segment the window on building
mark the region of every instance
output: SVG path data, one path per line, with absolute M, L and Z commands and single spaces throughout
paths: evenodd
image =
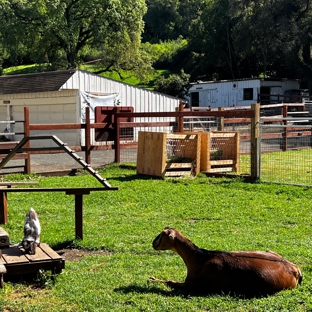
M 191 106 L 196 107 L 200 106 L 199 105 L 199 92 L 192 92 L 191 95 Z
M 253 88 L 244 88 L 244 95 L 243 100 L 253 100 Z

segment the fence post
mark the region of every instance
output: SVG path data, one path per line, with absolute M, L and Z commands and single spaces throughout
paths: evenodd
M 29 109 L 28 107 L 24 107 L 24 137 L 30 137 L 30 118 Z M 24 165 L 25 163 L 24 172 L 25 174 L 29 174 L 31 173 L 30 160 L 30 152 L 25 152 L 27 153 L 27 157 L 25 160 Z M 30 148 L 30 141 L 28 141 L 25 146 L 26 148 Z
M 178 131 L 182 133 L 184 132 L 184 118 L 183 116 L 179 116 L 178 119 Z M 184 110 L 184 104 L 181 102 L 180 101 L 179 108 L 179 112 L 183 112 Z
M 114 122 L 115 136 L 114 144 L 115 150 L 115 163 L 120 163 L 120 121 L 117 115 L 115 114 L 120 112 L 120 107 L 115 107 L 114 112 L 114 119 L 113 124 Z
M 218 118 L 217 129 L 219 131 L 224 131 L 224 117 L 220 117 Z M 224 111 L 224 107 L 220 107 L 219 106 L 218 111 Z
M 260 177 L 260 173 L 261 165 L 260 167 L 261 155 L 261 144 L 260 123 L 260 105 L 259 103 L 257 104 L 253 104 L 252 103 L 251 108 L 254 112 L 255 116 L 251 118 L 251 160 L 250 158 L 251 164 L 251 175 L 252 179 L 259 179 Z
M 283 120 L 283 125 L 285 126 L 283 132 L 282 136 L 283 138 L 283 144 L 282 149 L 283 151 L 287 151 L 288 147 L 288 139 L 287 141 L 288 130 L 287 126 L 288 122 L 287 120 Z M 288 114 L 288 106 L 284 104 L 283 107 L 283 118 L 287 118 Z
M 87 164 L 91 164 L 91 141 L 90 136 L 91 138 L 90 116 L 90 108 L 88 107 L 86 107 L 86 113 L 85 130 L 85 160 Z

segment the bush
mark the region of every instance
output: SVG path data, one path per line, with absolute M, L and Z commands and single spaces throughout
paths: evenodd
M 175 97 L 184 98 L 188 94 L 189 86 L 189 81 L 190 75 L 186 74 L 182 69 L 179 75 L 175 74 L 171 74 L 167 79 L 163 76 L 159 77 L 155 82 L 155 91 L 156 91 L 170 95 Z

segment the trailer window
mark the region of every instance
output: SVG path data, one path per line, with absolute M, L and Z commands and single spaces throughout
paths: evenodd
M 243 100 L 253 100 L 253 88 L 244 88 L 244 93 Z
M 191 95 L 191 105 L 194 107 L 198 107 L 199 105 L 199 92 L 192 92 Z

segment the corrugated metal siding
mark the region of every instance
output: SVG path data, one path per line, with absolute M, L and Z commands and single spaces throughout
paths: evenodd
M 78 89 L 82 91 L 89 92 L 114 93 L 121 93 L 121 105 L 126 106 L 133 106 L 135 112 L 150 112 L 171 111 L 175 111 L 175 108 L 179 106 L 179 99 L 155 92 L 133 86 L 86 72 L 80 71 L 76 71 L 74 75 L 62 86 L 62 89 Z
M 87 92 L 95 92 L 111 94 L 112 93 L 117 93 L 121 94 L 121 106 L 134 106 L 134 112 L 160 112 L 175 111 L 181 100 L 161 93 L 154 92 L 110 79 L 92 74 L 88 72 L 78 71 L 62 86 L 62 89 L 78 89 Z M 134 122 L 170 121 L 174 121 L 174 118 L 136 118 Z M 144 131 L 162 131 L 167 132 L 171 129 L 167 127 L 154 127 L 152 128 L 144 128 Z M 92 144 L 99 145 L 105 144 L 105 142 L 94 142 L 94 135 L 92 132 L 91 136 Z M 84 137 L 82 131 L 81 141 L 84 146 Z M 136 140 L 138 130 L 137 128 L 134 134 Z

